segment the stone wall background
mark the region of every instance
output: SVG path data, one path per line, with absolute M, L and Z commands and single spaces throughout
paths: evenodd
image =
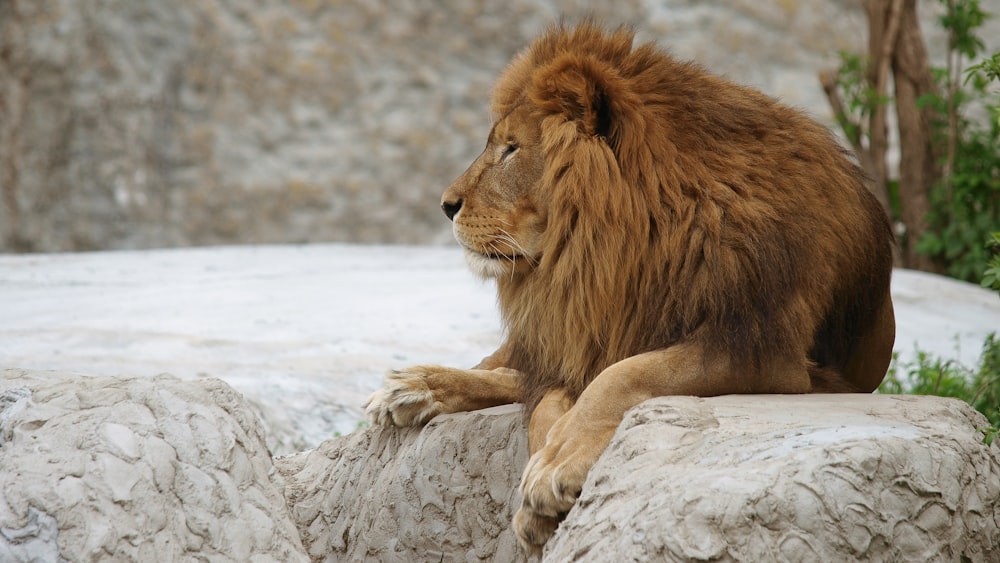
M 830 117 L 815 73 L 835 63 L 837 50 L 860 48 L 865 38 L 865 21 L 857 1 L 785 0 L 617 0 L 613 1 L 511 0 L 502 3 L 400 0 L 0 0 L 0 251 L 66 251 L 220 244 L 332 241 L 438 244 L 450 241 L 450 229 L 437 207 L 440 192 L 481 151 L 488 128 L 487 99 L 493 80 L 511 56 L 554 20 L 590 14 L 610 23 L 634 24 L 643 40 L 656 40 L 682 58 L 694 58 L 711 70 L 758 87 L 824 119 Z M 938 4 L 921 2 L 927 20 Z

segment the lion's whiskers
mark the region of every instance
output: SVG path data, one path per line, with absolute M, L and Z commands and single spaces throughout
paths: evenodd
M 513 255 L 519 255 L 524 257 L 532 267 L 537 266 L 536 262 L 529 252 L 507 231 L 503 229 L 500 229 L 501 236 L 498 238 L 509 247 Z

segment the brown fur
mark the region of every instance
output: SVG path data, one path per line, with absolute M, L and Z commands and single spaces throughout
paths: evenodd
M 825 368 L 843 369 L 856 341 L 888 297 L 892 233 L 883 212 L 864 186 L 861 171 L 847 159 L 828 131 L 799 113 L 755 91 L 717 78 L 690 64 L 678 62 L 647 44 L 632 49 L 633 35 L 624 29 L 608 34 L 586 24 L 574 30 L 559 29 L 541 38 L 506 70 L 496 87 L 492 112 L 500 117 L 524 102 L 538 108 L 533 117 L 541 121 L 547 171 L 541 185 L 551 200 L 539 267 L 526 276 L 498 277 L 501 310 L 508 325 L 512 367 L 526 373 L 525 392 L 531 405 L 550 387 L 566 386 L 577 396 L 598 373 L 620 359 L 696 338 L 713 354 L 727 355 L 745 371 L 739 388 L 724 391 L 756 392 L 755 375 L 774 366 L 773 358 L 794 355 Z M 855 388 L 870 392 L 885 373 L 846 375 Z
M 801 114 L 754 90 L 720 79 L 691 64 L 679 62 L 650 45 L 633 46 L 633 34 L 624 28 L 608 33 L 589 23 L 573 28 L 554 28 L 516 58 L 500 77 L 491 102 L 495 123 L 484 152 L 444 194 L 443 204 L 473 270 L 496 279 L 507 338 L 503 346 L 471 371 L 424 365 L 394 373 L 370 401 L 367 411 L 377 423 L 418 424 L 437 414 L 519 400 L 527 405 L 531 459 L 522 482 L 523 503 L 514 524 L 520 539 L 531 548 L 542 546 L 568 508 L 626 410 L 648 397 L 666 394 L 780 393 L 873 391 L 884 377 L 893 345 L 894 321 L 889 288 L 893 236 L 887 219 L 855 166 L 827 130 Z

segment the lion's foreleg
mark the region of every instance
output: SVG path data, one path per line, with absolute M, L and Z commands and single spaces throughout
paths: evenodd
M 554 389 L 545 393 L 532 413 L 528 425 L 528 440 L 529 456 L 533 456 L 537 452 L 545 445 L 548 434 L 557 421 L 561 419 L 575 403 L 564 389 Z M 519 534 L 523 533 L 521 541 L 530 551 L 536 551 L 554 532 L 560 521 L 560 517 L 540 514 L 525 510 L 520 510 L 516 513 L 513 525 Z
M 533 455 L 545 445 L 546 437 L 550 430 L 556 422 L 560 418 L 573 406 L 574 402 L 564 389 L 554 389 L 545 393 L 531 415 L 528 427 L 528 440 L 529 456 Z
M 688 395 L 705 396 L 739 391 L 739 378 L 726 359 L 705 358 L 698 344 L 683 344 L 631 357 L 609 367 L 596 377 L 580 396 L 576 403 L 552 424 L 542 447 L 533 452 L 521 481 L 522 505 L 514 521 L 515 530 L 527 550 L 537 550 L 555 530 L 553 522 L 570 509 L 579 495 L 589 470 L 606 448 L 624 415 L 629 409 L 650 398 L 667 395 Z M 803 369 L 802 377 L 807 390 L 808 380 Z
M 374 424 L 392 424 L 398 426 L 421 425 L 439 414 L 473 410 L 517 402 L 520 398 L 519 383 L 522 376 L 520 372 L 505 368 L 497 368 L 492 370 L 476 369 L 466 370 L 433 365 L 427 365 L 393 371 L 386 376 L 384 386 L 370 396 L 365 407 L 368 419 Z

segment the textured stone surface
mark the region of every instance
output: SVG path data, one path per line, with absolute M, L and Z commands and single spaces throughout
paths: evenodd
M 0 3 L 0 250 L 75 250 L 250 242 L 344 241 L 429 243 L 451 240 L 449 227 L 437 206 L 441 191 L 482 149 L 489 127 L 487 96 L 495 78 L 511 56 L 562 14 L 574 21 L 587 12 L 613 24 L 635 24 L 643 40 L 657 40 L 675 53 L 822 115 L 829 114 L 815 75 L 838 50 L 863 44 L 864 21 L 856 2 L 807 0 L 612 1 L 520 0 L 492 3 L 446 0 L 439 2 L 372 2 L 368 0 L 6 0 Z
M 314 450 L 271 460 L 259 422 L 241 396 L 219 380 L 180 381 L 168 376 L 129 379 L 10 369 L 0 372 L 0 561 L 180 560 L 243 561 L 524 561 L 508 523 L 519 500 L 517 485 L 527 456 L 525 430 L 518 405 L 439 417 L 422 429 L 378 428 L 327 441 Z M 990 561 L 1000 559 L 1000 446 L 985 447 L 977 430 L 986 420 L 961 401 L 930 397 L 864 395 L 669 397 L 648 401 L 628 413 L 607 451 L 590 474 L 581 497 L 544 551 L 544 561 L 774 560 L 811 561 L 871 560 Z
M 868 395 L 800 397 L 661 398 L 642 405 L 627 416 L 610 447 L 588 479 L 582 497 L 546 550 L 546 560 L 673 560 L 754 561 L 775 559 L 793 561 L 990 561 L 1000 558 L 1000 448 L 984 446 L 976 428 L 987 424 L 984 418 L 959 400 L 928 397 Z
M 276 475 L 258 422 L 240 395 L 217 379 L 185 383 L 168 376 L 128 379 L 77 376 L 69 373 L 7 370 L 0 371 L 0 561 L 100 561 L 306 561 L 298 535 L 285 507 L 280 479 Z
M 474 412 L 437 417 L 422 429 L 373 429 L 340 439 L 327 441 L 311 452 L 275 459 L 276 466 L 286 481 L 286 497 L 305 546 L 314 561 L 515 561 L 523 559 L 509 525 L 520 498 L 517 487 L 527 456 L 526 435 L 519 406 L 506 406 Z
M 642 40 L 655 40 L 676 54 L 828 119 L 830 113 L 816 77 L 819 70 L 833 66 L 839 50 L 858 50 L 864 45 L 866 24 L 857 0 L 664 0 L 656 3 L 637 0 L 514 0 L 496 3 L 443 0 L 436 2 L 382 2 L 355 0 L 5 0 L 0 3 L 0 251 L 38 251 L 160 247 L 196 244 L 325 241 L 432 243 L 451 240 L 449 228 L 436 205 L 442 190 L 482 149 L 489 126 L 486 100 L 494 79 L 512 55 L 554 20 L 592 15 L 611 24 L 635 24 Z M 933 30 L 939 2 L 920 1 L 932 51 L 940 58 L 944 38 Z M 981 33 L 990 48 L 1000 44 L 1000 19 L 993 18 Z
M 705 399 L 675 397 L 652 400 L 630 411 L 611 444 L 590 475 L 579 501 L 545 549 L 544 561 L 776 560 L 805 561 L 883 560 L 986 561 L 1000 558 L 1000 447 L 985 447 L 977 430 L 986 420 L 965 404 L 954 399 L 868 395 L 732 396 Z M 513 408 L 444 417 L 422 430 L 375 429 L 344 439 L 324 443 L 318 450 L 278 461 L 294 516 L 313 560 L 523 560 L 523 553 L 513 550 L 508 523 L 525 454 L 520 412 Z

